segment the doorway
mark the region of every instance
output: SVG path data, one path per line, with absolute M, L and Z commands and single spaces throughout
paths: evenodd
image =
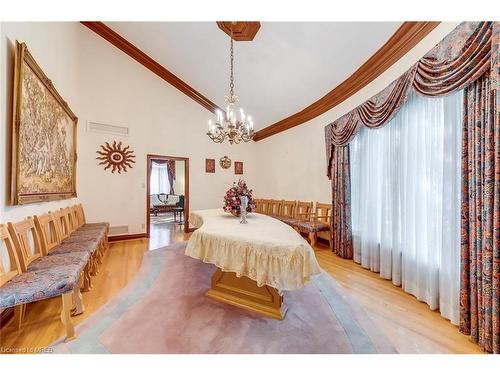
M 146 201 L 147 233 L 150 240 L 150 248 L 158 248 L 176 242 L 176 238 L 181 238 L 184 234 L 189 232 L 189 158 L 182 157 L 147 154 L 147 178 Z

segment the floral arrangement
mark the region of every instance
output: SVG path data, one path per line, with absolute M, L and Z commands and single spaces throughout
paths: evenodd
M 256 206 L 255 202 L 252 197 L 252 189 L 249 189 L 245 181 L 240 179 L 237 183 L 235 181 L 232 187 L 225 193 L 224 200 L 224 205 L 223 210 L 235 216 L 239 216 L 241 212 L 240 211 L 240 203 L 241 205 L 240 196 L 247 196 L 248 198 L 247 212 L 251 212 L 255 210 Z

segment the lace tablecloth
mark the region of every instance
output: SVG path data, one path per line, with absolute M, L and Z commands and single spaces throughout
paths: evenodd
M 185 254 L 191 257 L 213 264 L 227 272 L 235 272 L 238 277 L 246 276 L 256 281 L 259 286 L 268 285 L 281 291 L 298 289 L 307 284 L 312 276 L 320 273 L 320 268 L 315 257 L 314 251 L 308 243 L 294 229 L 278 220 L 265 215 L 254 213 L 247 215 L 248 224 L 240 224 L 239 219 L 225 212 L 221 209 L 193 211 L 190 215 L 189 220 L 192 225 L 198 228 L 189 239 Z

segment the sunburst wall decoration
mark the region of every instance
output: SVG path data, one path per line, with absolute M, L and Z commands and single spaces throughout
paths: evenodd
M 113 173 L 117 170 L 120 174 L 122 171 L 127 172 L 127 167 L 132 169 L 133 165 L 135 156 L 132 150 L 129 150 L 131 146 L 125 146 L 122 150 L 122 142 L 113 141 L 113 144 L 111 145 L 107 142 L 103 145 L 100 146 L 102 151 L 99 150 L 95 152 L 100 155 L 96 159 L 101 161 L 98 165 L 105 165 L 104 171 L 105 170 L 112 168 L 111 172 Z

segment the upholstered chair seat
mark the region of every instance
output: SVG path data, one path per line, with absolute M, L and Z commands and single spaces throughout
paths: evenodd
M 64 242 L 60 245 L 53 249 L 49 254 L 49 256 L 60 254 L 83 253 L 87 253 L 90 255 L 94 253 L 98 249 L 99 245 L 99 241 L 88 240 L 90 241 L 78 242 Z
M 68 274 L 73 273 L 80 274 L 90 258 L 90 254 L 87 252 L 77 251 L 72 252 L 56 254 L 52 254 L 48 256 L 42 257 L 37 259 L 30 264 L 28 268 L 28 272 L 32 272 L 45 270 L 54 268 L 58 267 L 66 270 Z
M 294 225 L 296 226 L 302 231 L 311 233 L 315 233 L 325 231 L 329 231 L 330 227 L 329 223 L 317 222 L 303 221 L 299 221 Z
M 286 224 L 287 224 L 295 228 L 300 221 L 301 220 L 294 218 L 282 217 L 278 219 L 280 220 Z

